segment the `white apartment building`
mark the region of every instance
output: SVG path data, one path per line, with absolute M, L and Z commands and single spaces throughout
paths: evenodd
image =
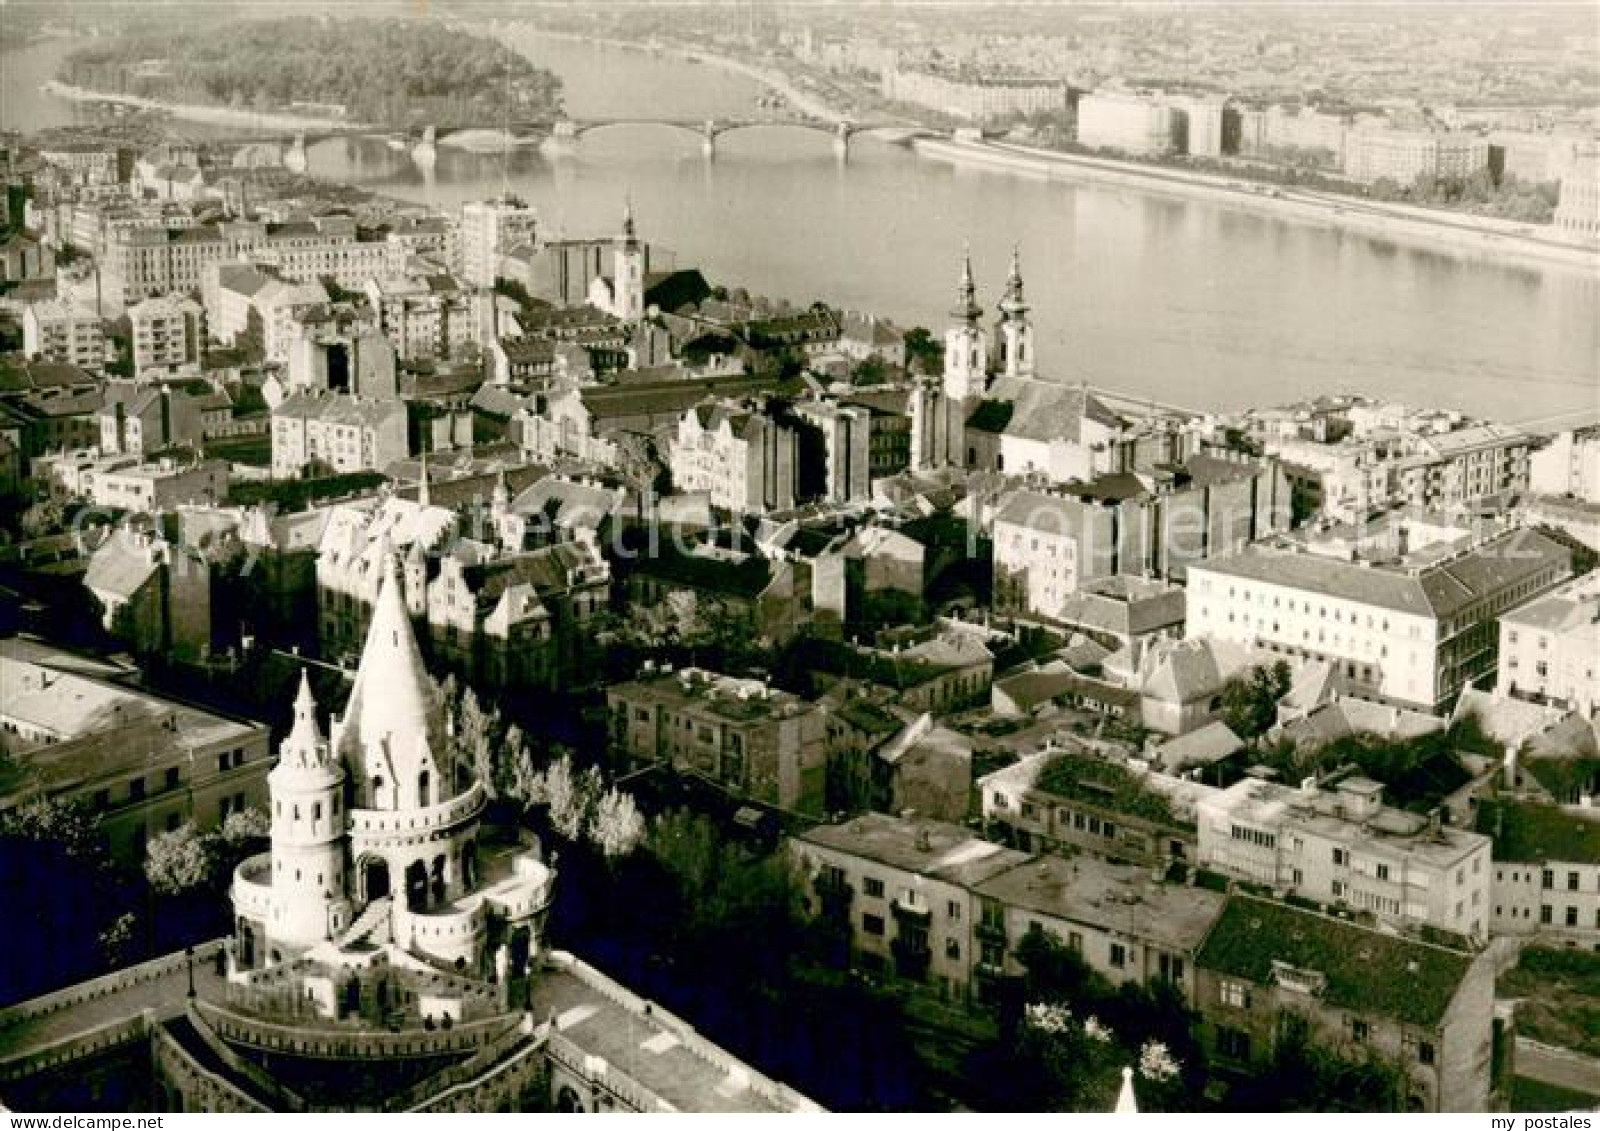
M 1161 99 L 1150 95 L 1106 90 L 1098 90 L 1080 97 L 1078 107 L 1077 140 L 1086 147 L 1113 149 L 1135 154 L 1163 154 L 1176 152 L 1179 142 L 1177 113 Z
M 1571 552 L 1543 535 L 1525 528 L 1485 536 L 1469 535 L 1398 553 L 1393 545 L 1371 555 L 1344 542 L 1323 548 L 1300 541 L 1258 545 L 1188 566 L 1187 637 L 1208 637 L 1334 663 L 1347 683 L 1373 696 L 1431 711 L 1449 702 L 1468 682 L 1495 671 L 1498 636 L 1496 618 L 1554 587 L 1571 574 Z
M 1496 799 L 1482 801 L 1478 813 L 1478 830 L 1494 839 L 1493 934 L 1532 937 L 1544 945 L 1574 947 L 1590 951 L 1600 950 L 1600 812 L 1591 807 L 1568 807 L 1520 801 Z
M 508 195 L 498 199 L 469 202 L 462 206 L 459 229 L 460 275 L 469 286 L 489 288 L 493 286 L 499 273 L 500 256 L 518 245 L 536 241 L 537 215 L 533 207 L 516 197 Z
M 204 286 L 208 266 L 232 258 L 233 246 L 217 227 L 156 228 L 142 225 L 137 227 L 121 227 L 108 230 L 101 267 L 102 296 L 107 304 L 118 311 L 149 297 L 170 293 L 199 293 Z
M 1184 152 L 1192 156 L 1219 157 L 1223 151 L 1223 125 L 1225 100 L 1221 98 L 1205 98 L 1193 96 L 1175 96 L 1167 99 L 1168 104 L 1181 114 L 1184 140 Z
M 1020 115 L 1065 111 L 1067 103 L 1067 83 L 1063 79 L 983 76 L 923 69 L 902 69 L 891 67 L 883 72 L 881 85 L 885 98 L 920 105 L 963 121 L 983 123 Z
M 1500 630 L 1497 688 L 1504 693 L 1555 704 L 1591 717 L 1600 711 L 1600 571 L 1592 571 L 1500 617 Z
M 198 369 L 203 355 L 206 337 L 204 308 L 196 301 L 180 294 L 146 299 L 129 307 L 127 313 L 131 323 L 133 360 L 135 375 L 140 377 L 160 373 L 174 373 L 188 369 Z
M 164 457 L 159 461 L 96 471 L 85 478 L 89 498 L 98 506 L 144 513 L 156 513 L 184 504 L 216 505 L 225 501 L 230 480 L 229 466 L 225 461 L 213 460 L 185 465 Z
M 683 413 L 669 452 L 669 464 L 675 490 L 683 493 L 708 492 L 712 506 L 742 513 L 761 513 L 792 508 L 796 503 L 797 434 L 760 410 L 708 401 Z
M 417 277 L 390 275 L 367 280 L 365 290 L 380 329 L 389 339 L 401 360 L 438 358 L 457 356 L 476 344 L 478 324 L 472 295 L 458 287 L 453 278 L 446 276 Z
M 1479 939 L 1488 938 L 1491 912 L 1491 838 L 1382 804 L 1382 784 L 1352 775 L 1323 787 L 1311 782 L 1297 788 L 1249 777 L 1199 799 L 1198 850 L 1200 866 L 1311 900 L 1374 915 L 1378 920 L 1398 925 L 1428 924 Z
M 101 320 L 92 310 L 58 300 L 28 304 L 23 313 L 23 345 L 25 356 L 51 362 L 74 365 L 85 370 L 98 371 L 105 365 L 105 339 Z
M 1533 452 L 1529 459 L 1529 491 L 1536 494 L 1570 496 L 1587 503 L 1600 503 L 1600 427 L 1581 430 L 1569 430 L 1552 437 L 1546 446 Z
M 364 400 L 341 394 L 298 393 L 288 398 L 272 412 L 272 469 L 274 478 L 296 478 L 313 461 L 326 466 L 322 470 L 340 474 L 380 470 L 409 455 L 406 407 L 400 400 Z

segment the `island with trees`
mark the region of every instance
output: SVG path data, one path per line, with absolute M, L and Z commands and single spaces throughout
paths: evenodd
M 99 94 L 137 97 L 163 103 L 214 106 L 245 112 L 299 113 L 385 127 L 486 124 L 502 120 L 540 118 L 559 112 L 562 84 L 552 73 L 482 37 L 433 22 L 362 19 L 297 19 L 242 20 L 157 34 L 134 33 L 84 46 L 63 59 L 59 80 Z

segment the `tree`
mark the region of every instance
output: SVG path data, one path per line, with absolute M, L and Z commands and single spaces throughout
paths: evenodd
M 160 894 L 179 895 L 207 885 L 213 878 L 217 864 L 209 839 L 199 833 L 193 822 L 187 822 L 173 830 L 160 834 L 148 841 L 144 866 L 145 875 L 153 890 Z
M 31 505 L 22 513 L 19 522 L 22 535 L 29 539 L 41 537 L 60 531 L 64 522 L 64 513 L 60 504 L 53 500 L 42 500 Z
M 644 819 L 630 794 L 612 788 L 607 790 L 596 805 L 590 828 L 590 839 L 607 859 L 616 859 L 630 855 L 643 840 L 645 829 Z
M 271 832 L 271 820 L 263 810 L 252 807 L 230 813 L 222 824 L 218 834 L 222 843 L 229 848 L 238 848 L 269 837 Z
M 927 375 L 937 373 L 942 369 L 944 352 L 942 344 L 938 342 L 927 328 L 918 326 L 906 332 L 904 341 L 907 367 L 915 373 Z
M 589 824 L 602 784 L 598 771 L 592 767 L 581 773 L 575 769 L 570 752 L 564 751 L 544 771 L 532 792 L 534 799 L 547 807 L 550 824 L 555 833 L 570 842 L 579 842 Z
M 1246 675 L 1232 677 L 1224 685 L 1221 695 L 1221 718 L 1234 733 L 1247 740 L 1258 738 L 1276 722 L 1276 705 L 1291 686 L 1292 674 L 1287 662 L 1280 660 L 1271 665 L 1256 667 Z

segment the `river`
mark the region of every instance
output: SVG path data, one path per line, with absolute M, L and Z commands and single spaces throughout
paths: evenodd
M 660 127 L 636 126 L 591 132 L 566 156 L 519 149 L 509 160 L 442 147 L 432 170 L 376 140 L 335 139 L 311 146 L 312 173 L 445 208 L 509 188 L 533 201 L 553 234 L 610 233 L 631 195 L 642 235 L 670 249 L 679 266 L 697 265 L 714 281 L 805 303 L 818 299 L 937 328 L 948 320 L 963 245 L 970 244 L 984 304 L 998 301 L 1011 246 L 1020 245 L 1043 374 L 1203 408 L 1270 404 L 1335 391 L 1358 391 L 1519 422 L 1600 410 L 1600 280 L 1573 270 L 1505 266 L 1208 203 L 950 166 L 865 135 L 841 166 L 824 134 L 779 125 L 724 134 L 713 161 L 703 158 L 697 137 Z M 560 73 L 573 117 L 751 118 L 758 86 L 714 67 L 563 40 L 521 40 L 531 59 Z M 5 55 L 0 126 L 19 129 L 71 120 L 72 110 L 38 92 L 62 46 L 48 43 Z

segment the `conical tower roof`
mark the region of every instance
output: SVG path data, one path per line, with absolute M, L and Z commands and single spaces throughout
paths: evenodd
M 999 304 L 1000 312 L 1008 318 L 1016 318 L 1026 314 L 1029 309 L 1023 293 L 1023 282 L 1020 269 L 1020 257 L 1018 249 L 1014 244 L 1005 294 Z
M 338 766 L 331 758 L 317 721 L 317 706 L 306 673 L 302 670 L 298 693 L 294 705 L 294 720 L 290 731 L 280 747 L 278 763 L 271 775 L 273 782 L 293 789 L 321 788 L 336 782 L 342 776 Z
M 964 250 L 962 274 L 958 294 L 958 301 L 952 312 L 952 316 L 969 324 L 975 324 L 982 316 L 982 310 L 977 301 L 970 254 L 970 250 Z
M 385 555 L 379 593 L 342 726 L 343 735 L 355 734 L 368 777 L 387 772 L 410 777 L 431 762 L 430 750 L 435 728 L 434 694 L 404 601 L 397 557 Z

